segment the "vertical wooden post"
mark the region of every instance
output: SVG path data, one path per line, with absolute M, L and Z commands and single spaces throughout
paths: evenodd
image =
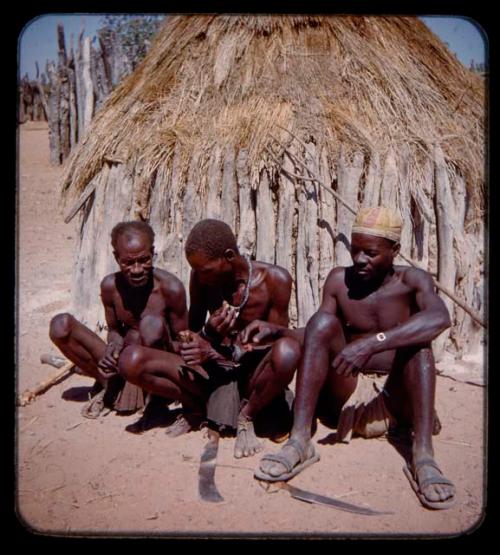
M 94 92 L 90 70 L 90 37 L 85 37 L 83 44 L 82 55 L 82 80 L 84 93 L 83 104 L 83 130 L 87 129 L 91 121 L 94 111 Z
M 69 154 L 71 146 L 70 141 L 70 86 L 67 69 L 68 64 L 66 51 L 64 31 L 63 25 L 57 24 L 58 50 L 58 72 L 60 84 L 60 98 L 58 118 L 59 122 L 60 150 L 61 162 L 65 160 Z
M 50 84 L 49 107 L 49 112 L 50 116 L 49 121 L 49 134 L 50 156 L 51 163 L 58 166 L 61 162 L 61 153 L 59 129 L 59 116 L 60 94 L 60 85 L 59 80 L 54 63 L 49 61 L 47 64 L 46 70 Z
M 267 168 L 263 168 L 260 172 L 260 177 L 257 192 L 256 215 L 256 259 L 273 264 L 275 263 L 276 228 L 270 179 Z
M 380 156 L 378 151 L 371 151 L 370 156 L 363 194 L 362 208 L 379 206 L 379 202 L 382 177 L 380 163 Z
M 363 169 L 364 157 L 360 152 L 355 153 L 352 164 L 349 164 L 345 157 L 342 145 L 339 154 L 337 173 L 338 177 L 337 186 L 337 193 L 351 206 L 357 209 L 358 205 L 358 196 L 359 184 Z M 347 266 L 351 265 L 352 261 L 350 254 L 350 245 L 351 231 L 355 216 L 345 207 L 341 203 L 337 202 L 337 231 L 335 247 L 335 266 Z
M 319 269 L 318 286 L 321 291 L 327 276 L 333 267 L 334 259 L 334 252 L 335 230 L 337 226 L 335 211 L 335 201 L 332 195 L 320 187 L 319 192 L 320 205 L 319 206 Z M 320 176 L 324 184 L 331 187 L 333 180 L 331 176 L 326 149 L 324 147 L 321 154 L 320 171 Z
M 252 190 L 250 178 L 250 169 L 248 165 L 248 150 L 243 148 L 238 152 L 236 166 L 237 179 L 238 183 L 240 223 L 237 239 L 238 245 L 242 253 L 245 253 L 250 255 L 254 254 L 254 250 L 256 242 L 256 217 L 252 201 Z
M 454 225 L 456 218 L 455 205 L 451 191 L 447 167 L 441 147 L 436 144 L 434 148 L 434 162 L 436 191 L 435 200 L 437 227 L 438 255 L 438 281 L 444 286 L 452 291 L 455 287 L 456 268 L 453 249 Z M 450 330 L 448 329 L 439 336 L 434 342 L 436 360 L 440 360 L 444 353 L 445 344 L 449 338 Z M 439 293 L 448 309 L 453 323 L 454 317 L 454 308 L 453 301 L 447 296 Z

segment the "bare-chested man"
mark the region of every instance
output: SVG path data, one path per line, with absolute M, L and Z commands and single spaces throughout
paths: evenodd
M 288 310 L 292 281 L 288 272 L 279 266 L 251 260 L 239 253 L 235 237 L 229 226 L 219 220 L 207 219 L 196 224 L 188 236 L 185 247 L 186 255 L 191 267 L 189 325 L 191 342 L 181 343 L 181 359 L 167 353 L 140 347 L 126 348 L 119 360 L 120 373 L 129 380 L 158 395 L 168 396 L 171 387 L 175 385 L 182 388 L 187 398 L 184 413 L 172 435 L 188 431 L 194 427 L 204 415 L 216 425 L 236 428 L 235 457 L 250 456 L 260 451 L 262 447 L 256 436 L 253 421 L 257 414 L 283 393 L 293 377 L 300 355 L 300 344 L 286 337 L 268 344 L 264 348 L 252 350 L 252 346 L 241 341 L 241 331 L 251 322 L 257 319 L 283 326 L 288 326 Z M 188 369 L 201 364 L 210 378 L 203 379 Z
M 397 214 L 385 208 L 361 209 L 352 230 L 351 251 L 353 266 L 334 268 L 325 281 L 322 304 L 306 326 L 303 353 L 298 372 L 293 426 L 290 439 L 277 454 L 264 455 L 255 474 L 257 478 L 269 481 L 288 480 L 319 458 L 311 440 L 311 428 L 314 415 L 327 410 L 338 419 L 337 430 L 338 441 L 348 441 L 353 433 L 370 438 L 383 434 L 396 422 L 413 428 L 412 462 L 406 473 L 424 506 L 437 509 L 450 507 L 456 493 L 453 484 L 443 476 L 434 459 L 432 439 L 436 371 L 430 342 L 451 324 L 445 305 L 436 293 L 431 276 L 423 270 L 392 264 L 400 248 L 401 220 Z M 260 337 L 278 337 L 289 332 L 256 323 L 247 332 L 250 336 L 258 332 Z M 387 381 L 367 376 L 370 372 L 388 373 Z
M 83 415 L 90 418 L 97 418 L 106 403 L 111 403 L 117 412 L 132 412 L 144 407 L 144 398 L 142 389 L 123 380 L 118 374 L 118 360 L 120 352 L 128 345 L 138 344 L 161 349 L 173 350 L 175 346 L 172 340 L 179 331 L 186 329 L 188 320 L 185 289 L 180 280 L 171 273 L 153 267 L 154 243 L 154 232 L 146 222 L 133 221 L 116 224 L 111 233 L 111 242 L 115 258 L 120 268 L 119 272 L 106 276 L 101 283 L 101 295 L 108 330 L 106 343 L 97 335 L 68 313 L 58 314 L 50 322 L 50 338 L 68 359 L 75 363 L 82 373 L 96 379 L 96 389 L 100 390 L 83 410 Z

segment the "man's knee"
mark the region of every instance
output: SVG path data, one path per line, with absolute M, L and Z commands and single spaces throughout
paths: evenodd
M 406 357 L 410 364 L 408 365 L 412 368 L 415 368 L 422 371 L 435 371 L 435 363 L 433 354 L 432 349 L 428 344 L 424 346 L 416 347 L 411 347 L 407 348 Z
M 334 315 L 322 312 L 317 312 L 311 317 L 306 326 L 306 338 L 317 337 L 322 340 L 329 340 L 337 334 L 342 331 L 342 324 L 338 317 Z
M 118 372 L 124 379 L 132 383 L 136 383 L 140 381 L 141 373 L 144 361 L 143 350 L 141 346 L 133 345 L 128 345 L 121 353 L 118 362 Z
M 293 338 L 285 337 L 276 341 L 273 346 L 271 355 L 271 359 L 274 370 L 278 372 L 282 372 L 287 374 L 294 371 L 298 364 L 301 354 L 301 346 L 299 342 Z
M 67 340 L 71 333 L 73 325 L 74 318 L 71 314 L 67 313 L 60 313 L 53 317 L 50 322 L 49 331 L 49 335 L 50 339 L 54 342 Z
M 160 316 L 154 315 L 148 315 L 141 319 L 139 326 L 139 331 L 142 345 L 147 346 L 152 346 L 163 339 L 165 334 L 165 325 L 164 321 Z

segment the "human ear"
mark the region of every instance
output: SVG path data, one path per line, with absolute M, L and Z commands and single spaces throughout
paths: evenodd
M 394 258 L 395 257 L 399 254 L 401 246 L 399 242 L 398 242 L 394 244 L 392 248 L 393 254 Z
M 229 248 L 224 252 L 224 258 L 229 262 L 230 262 L 234 261 L 235 255 L 235 253 L 233 249 Z

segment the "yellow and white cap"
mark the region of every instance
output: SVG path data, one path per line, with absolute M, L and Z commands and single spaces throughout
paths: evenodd
M 357 215 L 352 228 L 352 233 L 359 233 L 386 238 L 395 242 L 400 242 L 402 225 L 402 221 L 400 215 L 394 210 L 382 207 L 367 207 L 360 210 Z

